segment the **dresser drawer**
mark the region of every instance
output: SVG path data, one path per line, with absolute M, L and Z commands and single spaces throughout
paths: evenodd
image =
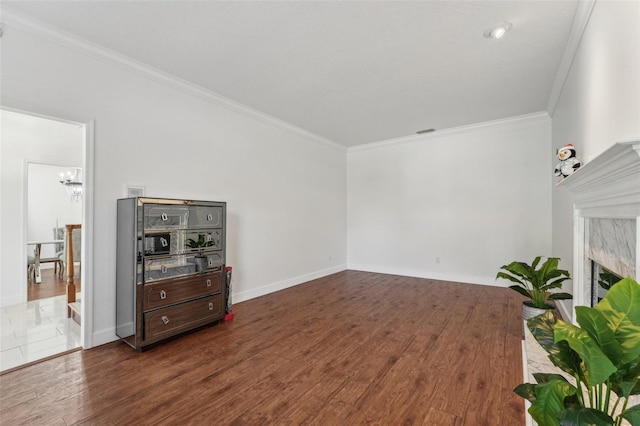
M 160 229 L 169 229 L 186 227 L 188 223 L 189 211 L 189 206 L 157 204 L 144 204 L 144 228 L 149 230 Z
M 149 312 L 144 314 L 144 320 L 145 340 L 148 341 L 166 337 L 199 325 L 203 325 L 221 318 L 224 312 L 224 306 L 222 294 L 208 297 L 158 310 Z
M 212 230 L 193 230 L 185 232 L 185 252 L 195 252 L 215 250 L 220 250 L 222 247 L 222 229 L 214 229 Z M 198 243 L 200 243 L 201 247 L 198 247 Z
M 221 270 L 224 263 L 223 252 L 219 251 L 220 252 L 213 252 L 207 253 L 207 269 L 212 270 Z
M 146 311 L 177 303 L 210 294 L 216 294 L 222 292 L 223 275 L 221 271 L 217 273 L 210 273 L 187 278 L 168 280 L 144 286 L 144 304 L 143 309 Z
M 223 206 L 189 206 L 189 211 L 188 222 L 189 228 L 218 228 L 222 227 L 223 219 Z
M 194 254 L 165 257 L 155 257 L 145 258 L 143 264 L 138 263 L 138 274 L 137 279 L 139 283 L 144 282 L 149 283 L 190 276 L 203 272 L 217 272 L 222 270 L 224 265 L 223 251 L 206 252 L 206 259 L 200 258 Z
M 199 271 L 196 270 L 195 255 L 188 256 L 156 257 L 144 258 L 144 281 L 149 282 L 174 278 L 192 275 Z

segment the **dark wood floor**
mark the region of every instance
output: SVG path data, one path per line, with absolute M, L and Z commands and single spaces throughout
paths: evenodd
M 404 425 L 524 425 L 524 402 L 511 391 L 522 379 L 521 352 L 521 296 L 507 289 L 352 271 L 346 271 L 233 306 L 236 319 L 192 333 L 139 354 L 120 341 L 71 354 L 0 376 L 0 424 L 109 425 L 113 424 L 226 425 Z
M 60 278 L 57 273 L 55 273 L 53 268 L 49 269 L 42 269 L 41 272 L 42 282 L 38 284 L 32 282 L 28 282 L 28 301 L 36 300 L 51 297 L 62 295 L 66 295 L 66 277 Z M 76 270 L 76 274 L 74 278 L 74 282 L 76 286 L 76 292 L 81 292 L 81 286 L 80 275 Z

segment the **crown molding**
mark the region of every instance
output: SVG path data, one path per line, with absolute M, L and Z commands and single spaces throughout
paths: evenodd
M 579 0 L 570 32 L 569 38 L 555 78 L 554 82 L 547 104 L 546 110 L 551 117 L 553 115 L 572 66 L 575 56 L 579 47 L 584 33 L 597 0 Z
M 347 148 L 342 145 L 268 114 L 170 74 L 105 47 L 64 31 L 38 20 L 25 16 L 2 5 L 0 17 L 1 24 L 16 28 L 30 34 L 61 46 L 75 51 L 181 92 L 234 112 L 324 145 L 342 152 L 346 152 Z M 4 29 L 4 38 L 11 36 Z
M 457 134 L 467 133 L 490 127 L 506 125 L 523 122 L 535 122 L 550 121 L 550 117 L 545 111 L 521 115 L 507 118 L 477 123 L 463 126 L 440 130 L 423 135 L 414 135 L 398 138 L 391 139 L 350 147 L 348 148 L 348 152 L 354 152 L 380 148 L 408 143 L 413 143 L 446 136 Z

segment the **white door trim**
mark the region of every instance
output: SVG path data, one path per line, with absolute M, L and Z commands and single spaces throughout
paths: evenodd
M 1 104 L 0 108 L 5 110 L 22 114 L 80 126 L 84 128 L 84 135 L 82 143 L 84 184 L 82 201 L 83 205 L 82 228 L 81 272 L 82 298 L 81 331 L 81 345 L 84 350 L 93 347 L 93 296 L 94 274 L 93 256 L 94 200 L 94 163 L 95 129 L 95 120 L 91 119 L 85 122 L 80 122 L 30 111 Z M 23 227 L 23 247 L 26 247 L 26 220 Z M 26 270 L 26 256 L 23 256 L 24 266 L 21 270 Z M 23 209 L 26 214 L 26 196 L 24 196 L 24 204 Z M 26 302 L 26 285 L 24 291 L 24 299 Z M 23 192 L 26 193 L 26 178 Z
M 82 296 L 81 304 L 82 308 L 81 319 L 81 346 L 85 349 L 93 348 L 93 286 L 94 282 L 93 267 L 93 243 L 94 179 L 94 152 L 95 130 L 95 121 L 91 120 L 84 124 L 83 158 L 85 175 L 84 173 L 83 212 L 82 241 L 82 263 L 81 274 Z

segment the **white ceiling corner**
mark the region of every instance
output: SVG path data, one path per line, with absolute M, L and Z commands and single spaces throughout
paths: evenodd
M 554 114 L 560 95 L 579 45 L 596 2 L 596 0 L 581 0 L 578 4 L 572 25 L 571 30 L 556 76 L 547 104 L 546 110 L 551 117 Z
M 577 43 L 571 35 L 573 20 L 589 20 L 578 1 L 377 1 L 246 1 L 228 2 L 206 1 L 2 1 L 3 17 L 11 14 L 14 22 L 43 22 L 51 35 L 56 31 L 76 47 L 103 46 L 113 59 L 138 72 L 227 107 L 333 145 L 350 146 L 407 137 L 424 128 L 449 129 L 536 113 L 554 108 Z M 482 37 L 485 30 L 505 20 L 514 25 L 503 39 L 492 40 Z

